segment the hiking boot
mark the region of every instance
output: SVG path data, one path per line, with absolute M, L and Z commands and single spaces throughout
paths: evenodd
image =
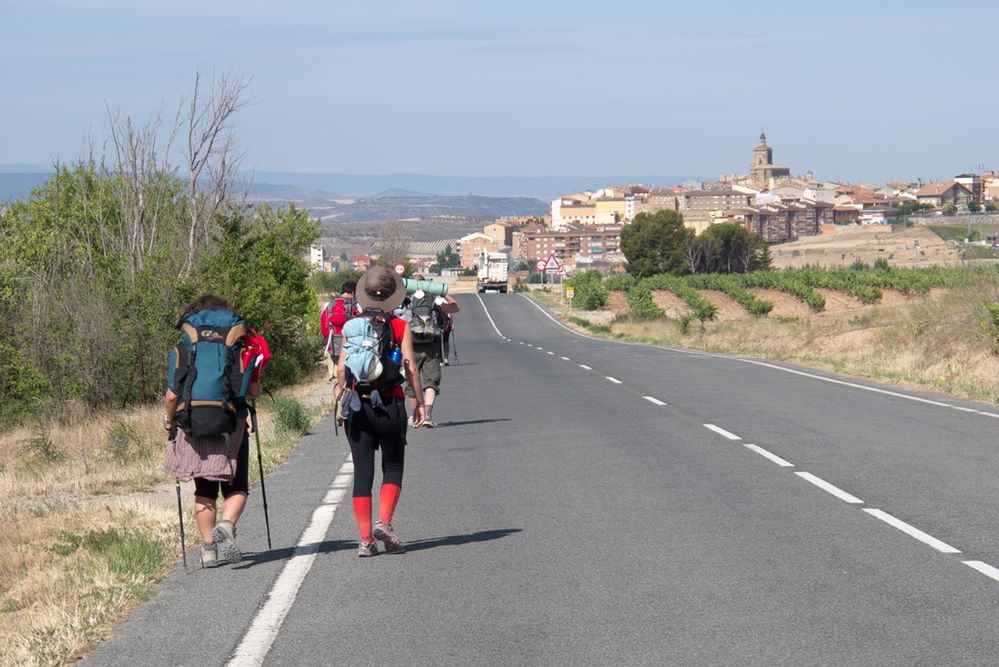
M 217 566 L 217 552 L 215 542 L 201 544 L 201 562 L 202 568 L 213 568 Z
M 241 552 L 235 542 L 235 537 L 236 533 L 234 524 L 228 520 L 222 520 L 213 528 L 212 535 L 217 549 L 221 554 L 222 558 L 229 563 L 234 563 L 239 562 L 242 558 Z
M 358 550 L 358 557 L 371 557 L 378 554 L 378 550 L 376 542 L 372 540 L 373 541 L 364 541 L 360 542 Z
M 449 362 L 447 358 L 446 357 L 443 361 L 443 365 L 445 366 L 449 366 Z
M 401 553 L 405 550 L 403 542 L 399 538 L 390 524 L 381 521 L 377 521 L 374 526 L 372 533 L 375 538 L 383 542 L 384 548 L 387 553 Z

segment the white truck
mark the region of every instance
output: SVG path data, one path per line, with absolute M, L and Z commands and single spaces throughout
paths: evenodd
M 508 288 L 508 267 L 509 259 L 507 253 L 497 252 L 487 252 L 483 250 L 479 255 L 478 266 L 477 291 L 480 293 L 495 290 L 501 293 L 506 293 Z

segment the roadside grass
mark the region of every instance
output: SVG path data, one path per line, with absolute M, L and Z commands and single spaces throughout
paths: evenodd
M 681 346 L 713 352 L 787 361 L 897 385 L 999 404 L 999 317 L 992 317 L 988 306 L 999 304 L 999 288 L 993 284 L 935 290 L 930 295 L 910 298 L 898 304 L 867 305 L 855 312 L 829 313 L 791 318 L 766 317 L 704 323 L 703 327 L 670 318 L 640 319 L 620 314 L 609 321 L 609 333 L 595 330 L 575 312 L 571 313 L 548 294 L 532 294 L 570 325 L 591 333 L 652 344 Z
M 161 422 L 161 406 L 96 414 L 77 408 L 63 408 L 61 421 L 40 420 L 29 426 L 0 434 L 0 555 L 0 665 L 54 665 L 71 663 L 109 635 L 110 629 L 137 605 L 153 596 L 156 586 L 179 561 L 175 485 L 162 469 L 166 441 Z M 308 427 L 330 411 L 329 385 L 319 373 L 301 385 L 280 390 L 273 401 L 266 395 L 257 402 L 264 471 L 274 470 L 293 451 L 302 434 L 301 426 Z M 190 482 L 184 487 L 185 525 L 194 527 Z M 251 485 L 259 482 L 255 438 L 251 433 Z M 278 418 L 279 403 L 300 415 L 294 426 Z M 187 530 L 189 549 L 199 542 L 196 530 Z

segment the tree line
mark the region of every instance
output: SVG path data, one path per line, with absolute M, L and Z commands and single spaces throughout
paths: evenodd
M 627 260 L 629 274 L 642 278 L 660 274 L 739 273 L 769 269 L 771 262 L 767 244 L 756 234 L 736 224 L 713 224 L 699 234 L 684 226 L 682 214 L 672 210 L 663 210 L 652 213 L 640 213 L 621 232 L 620 248 Z
M 307 213 L 292 206 L 276 210 L 249 204 L 235 177 L 239 156 L 230 128 L 231 116 L 245 105 L 243 81 L 219 76 L 206 85 L 198 76 L 192 94 L 180 102 L 173 126 L 163 128 L 162 113 L 141 124 L 121 114 L 109 114 L 111 143 L 108 157 L 91 154 L 70 164 L 57 164 L 51 178 L 24 200 L 10 204 L 0 215 L 0 423 L 21 422 L 37 414 L 58 415 L 61 407 L 76 401 L 94 409 L 152 402 L 164 392 L 167 350 L 179 341 L 178 316 L 184 305 L 202 292 L 214 292 L 228 299 L 238 313 L 267 338 L 276 354 L 267 371 L 270 386 L 293 382 L 313 366 L 318 352 L 314 333 L 318 328 L 315 290 L 309 285 L 309 267 L 302 257 L 318 233 Z M 179 167 L 171 161 L 175 138 L 182 136 Z

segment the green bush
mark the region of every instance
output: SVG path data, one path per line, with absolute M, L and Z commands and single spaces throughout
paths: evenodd
M 587 281 L 573 287 L 574 291 L 572 302 L 573 307 L 589 311 L 596 310 L 604 307 L 608 300 L 609 295 L 607 290 L 600 282 Z
M 633 287 L 636 281 L 635 277 L 631 275 L 616 275 L 607 278 L 604 282 L 604 285 L 608 291 L 615 292 L 627 292 Z
M 641 320 L 660 318 L 665 316 L 665 312 L 655 304 L 652 298 L 651 288 L 644 280 L 635 284 L 628 292 L 629 313 L 631 317 Z
M 307 433 L 311 425 L 311 420 L 301 402 L 291 397 L 276 397 L 275 402 L 276 417 L 275 420 L 278 427 L 297 434 L 303 434 Z

